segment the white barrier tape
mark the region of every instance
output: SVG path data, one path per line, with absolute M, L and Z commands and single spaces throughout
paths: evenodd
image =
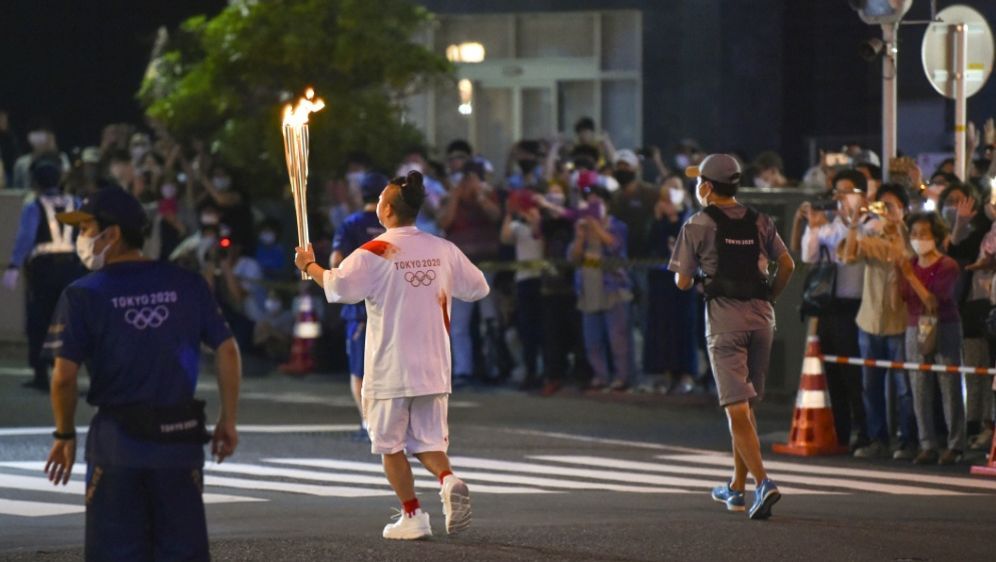
M 980 375 L 996 375 L 996 368 L 924 364 L 908 362 L 901 362 L 845 357 L 830 355 L 822 355 L 824 362 L 862 366 L 920 371 L 926 371 L 955 374 L 960 373 Z

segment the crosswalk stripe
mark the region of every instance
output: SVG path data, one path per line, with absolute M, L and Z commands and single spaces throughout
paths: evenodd
M 0 472 L 0 488 L 15 489 L 79 495 L 83 495 L 85 490 L 84 482 L 79 480 L 71 480 L 65 485 L 56 486 L 49 481 L 47 477 L 14 475 Z M 215 504 L 253 502 L 264 502 L 266 499 L 234 495 L 210 493 L 203 493 L 202 497 L 205 504 Z M 0 462 L 0 467 L 14 468 L 23 470 L 42 471 L 44 463 L 30 461 L 28 462 Z M 75 464 L 72 471 L 74 476 L 85 476 L 86 468 Z
M 331 482 L 380 486 L 387 488 L 389 484 L 384 476 L 370 476 L 291 469 L 232 463 L 216 464 L 212 463 L 206 466 L 208 471 L 235 473 L 247 475 L 278 477 L 327 482 Z M 540 489 L 482 486 L 477 486 L 474 491 L 482 493 L 545 493 Z M 438 482 L 430 480 L 415 480 L 416 488 L 439 489 Z M 382 473 L 382 467 L 365 462 Z M 295 459 L 289 459 L 288 464 L 294 464 Z
M 500 470 L 536 474 L 541 474 L 601 480 L 617 481 L 631 483 L 689 488 L 705 488 L 710 489 L 716 485 L 715 480 L 705 480 L 640 473 L 630 473 L 613 470 L 595 470 L 574 468 L 527 463 L 463 457 L 452 457 L 451 462 L 454 466 L 474 468 L 489 470 Z M 798 494 L 833 494 L 831 492 L 781 487 L 782 491 Z
M 893 481 L 902 481 L 989 490 L 996 490 L 996 481 L 954 476 L 944 476 L 896 471 L 888 471 L 828 466 L 821 465 L 817 466 L 790 462 L 764 460 L 765 467 L 774 470 L 807 474 L 817 474 L 864 478 L 881 479 Z M 666 460 L 712 465 L 727 466 L 732 462 L 729 455 L 661 455 L 656 457 Z
M 205 485 L 210 486 L 254 490 L 264 490 L 327 497 L 357 498 L 364 497 L 389 496 L 394 495 L 393 491 L 376 489 L 339 486 L 324 486 L 250 479 L 223 477 L 209 474 L 205 476 Z
M 938 496 L 957 496 L 968 495 L 962 492 L 932 488 L 917 487 L 839 478 L 829 478 L 814 476 L 803 476 L 788 474 L 780 474 L 773 478 L 779 483 L 786 482 L 809 486 L 817 486 L 901 495 Z M 697 474 L 729 478 L 732 460 L 727 460 L 728 469 L 714 469 L 699 467 L 682 466 L 659 463 L 632 461 L 585 456 L 541 456 L 530 456 L 538 460 L 625 470 L 635 470 L 662 473 L 671 473 L 686 474 L 692 470 Z M 774 469 L 766 463 L 766 468 Z
M 460 470 L 459 477 L 473 486 L 473 492 L 492 493 L 493 486 L 477 483 L 481 482 L 495 482 L 575 490 L 602 490 L 635 493 L 687 493 L 680 489 L 646 486 L 632 486 L 603 483 L 580 482 L 538 477 Z M 267 462 L 339 470 L 355 470 L 383 473 L 382 466 L 370 463 L 361 463 L 350 461 L 341 461 L 321 459 L 266 459 Z M 533 488 L 506 488 L 504 493 L 536 493 L 545 491 Z M 431 487 L 438 488 L 438 483 L 430 482 Z
M 24 517 L 40 517 L 73 514 L 85 512 L 85 507 L 81 505 L 14 500 L 0 498 L 0 515 L 8 515 Z

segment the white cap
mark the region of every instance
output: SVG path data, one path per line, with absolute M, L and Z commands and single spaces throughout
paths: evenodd
M 628 164 L 631 168 L 635 169 L 639 167 L 640 162 L 639 158 L 635 152 L 629 149 L 624 149 L 616 152 L 614 162 L 615 165 L 621 162 Z

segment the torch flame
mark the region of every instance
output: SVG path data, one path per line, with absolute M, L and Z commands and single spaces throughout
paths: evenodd
M 319 111 L 325 107 L 325 102 L 320 98 L 314 98 L 315 93 L 313 89 L 309 87 L 305 93 L 305 97 L 299 99 L 295 108 L 292 104 L 287 104 L 284 109 L 283 116 L 283 126 L 301 126 L 307 124 L 309 120 L 309 114 L 315 112 Z

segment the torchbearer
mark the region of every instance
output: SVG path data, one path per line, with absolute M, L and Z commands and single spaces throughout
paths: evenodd
M 446 533 L 454 534 L 467 528 L 472 518 L 468 486 L 453 474 L 447 455 L 449 440 L 447 419 L 448 396 L 451 392 L 451 360 L 449 322 L 452 299 L 474 301 L 484 298 L 490 290 L 483 274 L 453 243 L 421 231 L 413 225 L 426 196 L 421 173 L 413 171 L 388 183 L 380 193 L 376 209 L 378 220 L 388 231 L 348 255 L 337 267 L 327 271 L 316 264 L 312 247 L 297 247 L 295 265 L 324 289 L 328 302 L 357 303 L 365 300 L 367 315 L 362 402 L 374 453 L 382 455 L 385 474 L 403 507 L 397 521 L 384 527 L 383 538 L 415 540 L 432 534 L 428 514 L 422 511 L 414 489 L 414 477 L 405 453 L 412 454 L 440 480 Z
M 775 325 L 773 303 L 788 283 L 794 269 L 794 263 L 770 218 L 739 203 L 735 198 L 741 175 L 739 163 L 730 155 L 714 154 L 705 158 L 699 166 L 688 168 L 686 175 L 697 178 L 696 196 L 704 209 L 691 217 L 681 229 L 669 266 L 678 289 L 687 290 L 693 286 L 693 278 L 699 269 L 704 275 L 704 286 L 707 302 L 707 345 L 721 405 L 726 411 L 733 445 L 734 473 L 729 483 L 716 487 L 712 493 L 713 499 L 726 505 L 728 511 L 746 511 L 744 492 L 748 471 L 754 478 L 756 486 L 754 502 L 748 511 L 749 519 L 765 519 L 770 516 L 772 505 L 780 499 L 780 492 L 765 472 L 752 404 L 763 396 Z M 778 270 L 773 282 L 768 280 L 768 263 L 773 260 L 777 262 Z

